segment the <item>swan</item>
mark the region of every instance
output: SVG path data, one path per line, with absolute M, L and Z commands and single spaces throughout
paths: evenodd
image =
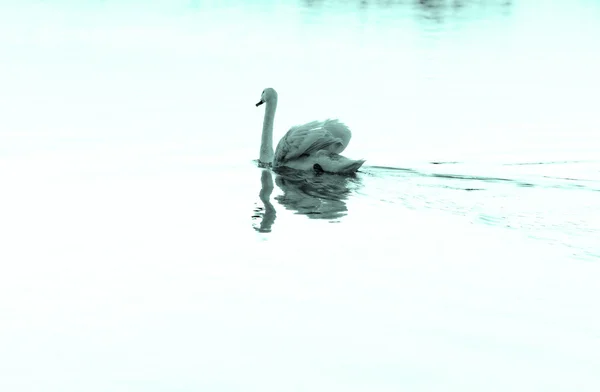
M 255 106 L 266 104 L 261 141 L 259 164 L 263 166 L 271 165 L 274 169 L 284 167 L 305 171 L 310 170 L 333 173 L 346 174 L 356 172 L 366 160 L 353 160 L 339 155 L 347 146 L 351 138 L 351 131 L 346 125 L 335 119 L 330 119 L 323 121 L 314 121 L 301 125 L 294 126 L 282 137 L 273 153 L 273 123 L 278 100 L 278 93 L 272 88 L 267 88 L 262 92 L 260 101 Z

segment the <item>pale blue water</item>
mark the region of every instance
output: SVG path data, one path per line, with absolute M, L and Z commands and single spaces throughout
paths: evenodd
M 597 113 L 600 60 L 600 5 L 592 0 L 558 1 L 162 1 L 12 1 L 0 6 L 0 391 L 599 391 L 600 316 L 597 303 L 600 296 L 600 118 Z M 346 156 L 368 160 L 356 177 L 273 172 L 256 167 L 263 110 L 254 106 L 265 86 L 280 92 L 274 134 L 277 140 L 293 124 L 337 116 L 354 130 Z

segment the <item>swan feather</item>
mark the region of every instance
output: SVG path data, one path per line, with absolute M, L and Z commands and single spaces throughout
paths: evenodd
M 301 125 L 293 126 L 284 136 L 277 145 L 274 160 L 274 166 L 278 166 L 288 161 L 297 159 L 304 155 L 310 155 L 323 150 L 332 153 L 339 154 L 344 150 L 350 141 L 351 135 L 349 128 L 337 120 L 328 120 L 322 121 L 314 121 Z

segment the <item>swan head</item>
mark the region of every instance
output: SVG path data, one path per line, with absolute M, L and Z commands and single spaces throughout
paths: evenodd
M 257 107 L 263 104 L 263 103 L 267 103 L 278 100 L 277 99 L 277 92 L 272 88 L 267 88 L 262 92 L 260 101 L 256 104 Z

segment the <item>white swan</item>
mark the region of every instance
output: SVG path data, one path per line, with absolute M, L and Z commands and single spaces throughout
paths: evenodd
M 362 165 L 365 160 L 352 160 L 339 155 L 347 146 L 351 137 L 351 131 L 347 126 L 337 120 L 315 121 L 292 127 L 279 142 L 274 154 L 273 149 L 273 124 L 278 98 L 277 92 L 270 87 L 262 91 L 261 100 L 255 105 L 258 106 L 266 102 L 259 161 L 262 166 L 271 164 L 274 168 L 287 167 L 299 170 L 313 170 L 334 173 L 355 173 Z

